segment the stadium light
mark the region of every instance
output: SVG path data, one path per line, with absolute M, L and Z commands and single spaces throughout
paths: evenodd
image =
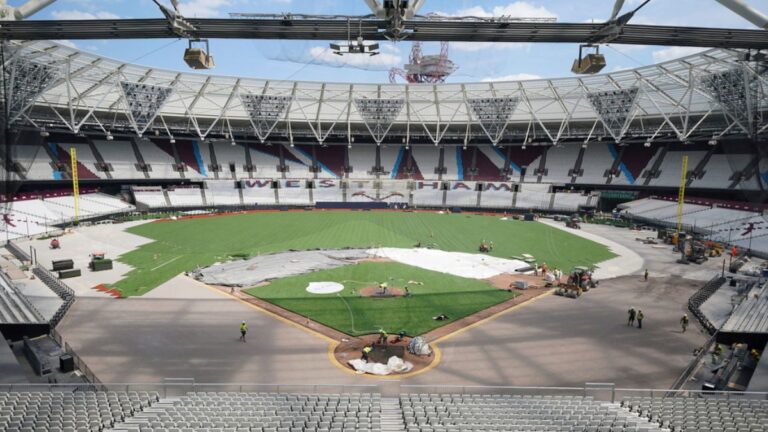
M 524 143 L 521 147 L 522 150 L 526 150 L 526 146 Z
M 172 138 L 168 141 L 172 144 L 175 144 L 176 142 L 175 138 L 171 137 Z
M 648 148 L 651 147 L 651 141 L 647 141 L 644 143 L 644 147 Z
M 43 137 L 48 137 L 50 135 L 48 131 L 47 131 L 45 127 L 42 127 L 40 130 L 40 136 Z
M 716 146 L 718 143 L 718 141 L 716 137 L 714 137 L 708 141 L 708 144 L 711 146 Z
M 114 139 L 113 135 L 109 132 L 107 132 L 106 139 L 108 141 L 113 141 Z

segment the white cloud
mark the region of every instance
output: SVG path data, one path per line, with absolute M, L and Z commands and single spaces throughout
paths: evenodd
M 480 80 L 483 82 L 512 81 L 520 81 L 541 79 L 542 77 L 538 75 L 534 74 L 524 73 L 519 73 L 515 74 L 511 74 L 502 76 L 494 77 L 487 77 Z
M 449 48 L 457 51 L 468 52 L 475 52 L 490 49 L 499 50 L 503 49 L 508 50 L 525 50 L 530 49 L 531 44 L 525 43 L 483 42 L 450 42 Z
M 526 1 L 516 1 L 503 6 L 494 6 L 490 11 L 481 6 L 477 6 L 461 10 L 449 15 L 456 16 L 471 16 L 487 18 L 494 17 L 520 17 L 543 18 L 557 18 L 556 14 L 550 11 L 543 6 L 536 6 Z
M 654 62 L 658 63 L 676 59 L 682 57 L 692 55 L 705 50 L 707 48 L 693 47 L 669 47 L 660 50 L 654 51 L 652 54 Z
M 121 17 L 113 13 L 104 11 L 93 12 L 95 13 L 77 10 L 63 10 L 61 11 L 53 11 L 52 14 L 53 18 L 60 20 L 83 20 L 106 19 L 117 19 Z
M 337 55 L 328 47 L 317 46 L 310 48 L 309 53 L 314 63 L 329 66 L 341 67 L 346 66 L 375 70 L 387 70 L 392 67 L 402 64 L 403 60 L 399 55 L 383 52 L 376 56 L 372 56 L 361 54 L 348 54 L 341 56 Z
M 231 6 L 232 2 L 228 0 L 189 0 L 187 1 L 180 2 L 179 7 L 179 11 L 186 17 L 194 18 L 211 17 L 216 17 L 222 15 L 221 7 Z

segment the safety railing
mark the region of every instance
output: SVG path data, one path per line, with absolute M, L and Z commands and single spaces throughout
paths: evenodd
M 33 269 L 33 273 L 47 286 L 63 300 L 62 304 L 51 319 L 50 324 L 51 328 L 54 328 L 66 314 L 69 309 L 74 303 L 76 299 L 74 290 L 69 287 L 48 270 L 37 263 Z
M 697 319 L 707 332 L 711 335 L 715 333 L 718 329 L 714 325 L 701 310 L 701 305 L 707 300 L 725 283 L 726 279 L 720 276 L 716 276 L 707 283 L 689 298 L 688 303 L 688 309 Z
M 588 383 L 579 387 L 502 386 L 421 385 L 403 384 L 399 381 L 381 381 L 376 384 L 290 384 L 268 383 L 199 383 L 190 378 L 182 379 L 176 378 L 162 382 L 144 383 L 98 383 L 98 389 L 113 391 L 156 391 L 164 397 L 171 397 L 187 393 L 211 392 L 309 394 L 377 393 L 382 394 L 441 394 L 533 396 L 559 396 L 590 397 L 596 400 L 608 402 L 619 402 L 628 398 L 640 397 L 657 398 L 679 397 L 696 398 L 713 398 L 727 400 L 768 400 L 768 392 L 749 392 L 727 391 L 653 389 L 643 388 L 620 388 L 611 383 Z M 74 388 L 82 389 L 82 384 L 55 383 L 51 384 L 0 384 L 0 391 L 70 391 Z
M 85 379 L 91 386 L 83 388 L 81 384 L 76 385 L 82 390 L 99 390 L 106 391 L 107 387 L 102 384 L 93 371 L 89 368 L 85 362 L 65 340 L 61 334 L 54 328 L 52 328 L 48 336 L 52 339 L 68 354 L 72 356 L 74 365 L 82 374 Z

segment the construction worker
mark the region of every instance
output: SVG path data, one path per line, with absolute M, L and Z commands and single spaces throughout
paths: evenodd
M 387 344 L 388 336 L 388 334 L 383 328 L 379 330 L 379 337 L 378 342 L 385 345 Z
M 687 327 L 689 323 L 689 319 L 686 313 L 681 317 L 680 322 L 682 328 L 682 332 L 685 333 L 687 329 Z
M 722 346 L 718 343 L 716 343 L 714 348 L 712 352 L 712 363 L 717 363 L 723 351 Z
M 634 307 L 631 307 L 628 311 L 628 326 L 633 326 L 636 318 L 636 311 Z
M 750 355 L 753 360 L 757 362 L 760 360 L 760 354 L 757 349 L 754 348 L 750 350 Z
M 638 323 L 638 328 L 641 329 L 642 329 L 642 322 L 644 318 L 644 315 L 642 311 L 638 309 L 636 317 L 636 319 Z
M 241 325 L 240 326 L 240 331 L 241 335 L 239 340 L 243 342 L 244 344 L 246 341 L 246 334 L 248 330 L 248 327 L 245 321 L 242 321 Z
M 644 281 L 648 282 L 649 273 L 648 269 L 645 269 L 644 276 Z
M 369 345 L 365 345 L 362 350 L 362 355 L 361 359 L 366 362 L 368 362 L 369 358 L 369 355 L 372 350 L 372 347 Z

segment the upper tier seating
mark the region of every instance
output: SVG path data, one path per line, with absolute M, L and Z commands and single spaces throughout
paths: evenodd
M 354 144 L 348 149 L 342 145 L 317 146 L 304 144 L 293 147 L 277 143 L 231 145 L 230 141 L 201 142 L 193 139 L 179 139 L 173 144 L 165 140 L 135 140 L 141 159 L 151 168 L 146 174 L 137 167 L 138 160 L 131 142 L 125 139 L 118 141 L 93 140 L 93 145 L 106 164 L 111 165 L 109 173 L 99 170 L 99 162 L 90 145 L 73 139 L 70 144 L 57 137 L 58 143 L 12 145 L 12 162 L 17 162 L 29 180 L 67 180 L 69 176 L 68 148 L 75 147 L 78 151 L 80 179 L 140 179 L 148 177 L 154 179 L 242 179 L 246 178 L 287 179 L 344 178 L 344 161 L 347 151 L 352 172 L 347 176 L 351 179 L 377 179 L 375 170 L 377 145 L 365 143 Z M 546 148 L 546 175 L 542 175 L 541 182 L 569 185 L 581 147 L 579 143 L 565 143 L 555 147 L 539 146 L 502 146 L 480 145 L 464 148 L 452 144 L 443 146 L 442 175 L 438 174 L 440 147 L 430 145 L 415 145 L 408 148 L 398 144 L 383 144 L 379 147 L 381 172 L 378 178 L 407 179 L 489 181 L 507 180 L 501 174 L 509 154 L 509 181 L 520 181 L 522 168 L 527 166 L 524 181 L 537 181 L 542 154 Z M 655 144 L 648 148 L 638 145 L 618 146 L 609 142 L 591 142 L 585 150 L 580 167 L 582 174 L 574 177 L 577 184 L 605 184 L 608 180 L 604 176 L 621 154 L 616 177 L 610 180 L 613 185 L 644 184 L 657 159 L 664 155 L 657 177 L 649 179 L 649 186 L 676 188 L 679 184 L 682 155 L 689 154 L 689 172 L 699 168 L 701 177 L 690 178 L 689 188 L 729 189 L 737 172 L 744 174 L 749 178 L 734 186 L 738 189 L 759 189 L 752 163 L 754 158 L 746 147 L 717 148 L 702 168 L 697 165 L 711 148 L 699 145 Z M 319 168 L 316 173 L 311 170 L 313 151 Z M 281 150 L 284 158 L 286 173 L 279 171 Z M 175 167 L 177 158 L 187 168 L 181 173 Z M 413 172 L 409 175 L 406 170 L 410 156 Z M 253 169 L 250 174 L 246 168 L 250 161 Z
M 560 146 L 550 147 L 547 153 L 546 160 L 546 166 L 547 174 L 542 177 L 542 182 L 557 183 L 570 183 L 571 179 L 569 172 L 573 169 L 580 151 L 580 146 L 572 144 L 564 144 Z M 529 168 L 529 174 L 533 174 L 533 170 Z
M 235 179 L 243 178 L 247 178 L 248 174 L 244 167 L 246 164 L 246 150 L 242 145 L 238 144 L 232 146 L 230 142 L 224 141 L 213 141 L 213 147 L 217 163 L 221 168 L 219 174 L 219 178 L 233 178 L 233 172 Z M 230 170 L 234 167 L 234 171 Z
M 7 431 L 62 432 L 101 431 L 138 413 L 149 408 L 159 400 L 158 393 L 140 392 L 102 392 L 78 391 L 74 392 L 8 392 L 0 393 L 0 430 Z
M 105 141 L 95 140 L 94 145 L 106 163 L 111 165 L 112 169 L 111 173 L 113 178 L 122 179 L 145 178 L 144 173 L 136 169 L 137 160 L 130 142 L 124 141 Z
M 376 177 L 372 170 L 375 165 L 376 146 L 370 145 L 353 145 L 349 150 L 349 165 L 353 170 L 349 175 L 350 178 L 363 179 L 373 179 Z M 391 167 L 383 166 L 386 170 Z
M 424 179 L 427 180 L 437 180 L 438 178 L 437 170 L 439 161 L 439 148 L 435 146 L 424 145 L 422 146 L 415 146 L 411 147 L 413 158 L 418 166 Z
M 562 211 L 577 211 L 581 207 L 587 205 L 590 196 L 577 193 L 559 192 L 554 194 L 554 200 L 552 208 L 553 210 Z
M 684 155 L 688 155 L 688 172 L 693 171 L 700 161 L 706 155 L 706 151 L 669 151 L 664 158 L 662 163 L 659 168 L 659 177 L 651 179 L 648 186 L 659 186 L 676 187 L 680 185 L 682 161 Z
M 623 400 L 622 405 L 630 411 L 650 420 L 658 423 L 663 427 L 675 432 L 757 432 L 768 431 L 768 400 L 726 400 L 691 398 L 656 398 L 634 397 Z
M 588 144 L 587 148 L 585 149 L 580 169 L 583 170 L 583 175 L 576 178 L 576 183 L 583 184 L 605 184 L 606 180 L 605 171 L 610 169 L 615 161 L 614 157 L 609 149 L 610 144 L 602 142 L 593 142 Z

